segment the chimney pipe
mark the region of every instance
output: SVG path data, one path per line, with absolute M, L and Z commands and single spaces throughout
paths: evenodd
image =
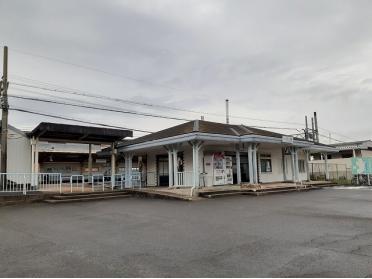
M 227 99 L 225 100 L 226 106 L 226 124 L 229 124 L 229 99 Z
M 309 135 L 308 124 L 308 120 L 306 115 L 305 117 L 305 139 L 308 140 L 309 140 Z

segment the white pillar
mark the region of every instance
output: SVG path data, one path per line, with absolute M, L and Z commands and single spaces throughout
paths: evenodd
M 124 174 L 125 178 L 125 188 L 129 187 L 128 172 L 128 154 L 124 154 L 125 166 L 125 170 Z
M 129 184 L 128 182 L 129 187 L 132 187 L 132 162 L 133 154 L 128 154 L 128 174 Z
M 113 189 L 115 187 L 115 183 L 116 167 L 116 152 L 115 145 L 116 144 L 112 143 L 111 150 L 111 184 Z
M 309 165 L 310 160 L 309 156 L 310 158 L 310 151 L 306 150 L 305 153 L 306 159 L 305 163 L 306 165 L 307 181 L 310 181 L 310 165 Z
M 38 186 L 39 182 L 39 157 L 38 142 L 38 138 L 36 138 L 35 143 L 35 148 L 34 146 L 35 154 L 35 166 L 34 164 L 35 168 L 35 185 Z
M 296 148 L 294 153 L 295 157 L 295 178 L 296 182 L 299 182 L 299 170 L 298 155 L 298 151 Z
M 197 144 L 195 153 L 196 155 L 196 159 L 195 163 L 196 175 L 195 179 L 196 181 L 196 187 L 199 188 L 200 180 L 199 163 L 199 156 L 200 146 L 198 145 Z
M 329 175 L 328 162 L 327 153 L 324 154 L 325 158 L 325 170 L 326 180 L 329 180 Z
M 240 157 L 240 153 L 237 149 L 236 154 L 236 160 L 237 176 L 237 184 L 241 184 L 241 166 Z
M 287 164 L 286 160 L 285 149 L 282 148 L 282 165 L 283 177 L 283 181 L 287 181 Z
M 295 151 L 293 147 L 291 150 L 291 163 L 292 177 L 292 181 L 295 182 L 296 182 L 296 175 L 295 160 Z
M 253 169 L 252 152 L 252 144 L 248 144 L 248 160 L 249 176 L 249 183 L 252 184 L 254 183 L 253 176 Z
M 173 149 L 173 172 L 174 182 L 174 186 L 178 186 L 178 161 L 177 150 L 175 149 Z
M 253 182 L 254 184 L 258 184 L 257 167 L 257 144 L 255 144 L 253 145 L 252 154 L 252 158 L 253 174 Z
M 168 167 L 169 183 L 169 187 L 172 187 L 173 185 L 173 159 L 172 152 L 169 148 L 168 151 Z
M 192 143 L 193 157 L 193 188 L 198 188 L 199 186 L 199 149 L 200 147 L 197 142 L 193 142 L 195 143 Z
M 35 141 L 34 137 L 32 137 L 31 142 L 31 186 L 34 186 L 35 184 L 34 180 L 35 168 Z
M 92 170 L 92 145 L 90 142 L 88 146 L 89 151 L 88 156 L 88 182 L 89 182 L 93 183 Z
M 195 169 L 196 161 L 196 147 L 194 143 L 192 145 L 192 184 L 193 188 L 196 188 L 196 167 Z
M 132 185 L 132 178 L 131 180 L 132 172 L 132 159 L 133 155 L 128 153 L 126 154 L 125 155 L 125 187 L 131 187 Z

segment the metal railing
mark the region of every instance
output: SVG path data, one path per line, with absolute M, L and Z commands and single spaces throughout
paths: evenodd
M 328 168 L 329 180 L 342 183 L 351 183 L 353 178 L 353 176 L 350 168 L 348 168 L 346 164 L 336 164 L 329 163 Z M 323 163 L 309 163 L 310 179 L 315 181 L 326 180 L 326 173 L 325 164 Z
M 84 192 L 85 189 L 84 188 L 85 179 L 83 175 L 71 175 L 70 178 L 70 192 L 73 192 L 77 190 L 81 190 L 81 192 Z
M 22 193 L 25 195 L 30 192 L 42 191 L 47 192 L 89 192 L 121 190 L 128 188 L 141 188 L 143 185 L 141 174 L 138 172 L 134 172 L 131 176 L 131 183 L 125 183 L 126 179 L 124 174 L 117 174 L 112 176 L 97 174 L 91 176 L 74 174 L 69 176 L 64 176 L 60 173 L 0 173 L 0 193 Z
M 193 184 L 193 172 L 188 172 L 184 171 L 186 172 L 177 172 L 177 184 L 178 186 L 182 186 L 191 187 Z
M 9 192 L 27 194 L 28 192 L 43 191 L 55 191 L 62 192 L 62 177 L 60 173 L 0 173 L 0 192 L 4 192 L 11 193 Z

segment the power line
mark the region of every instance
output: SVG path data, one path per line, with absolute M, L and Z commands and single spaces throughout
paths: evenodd
M 221 117 L 225 117 L 224 114 L 213 113 L 179 108 L 167 106 L 147 103 L 134 101 L 120 98 L 116 98 L 95 94 L 85 92 L 81 91 L 82 92 L 74 91 L 63 90 L 56 88 L 50 88 L 29 84 L 16 82 L 12 82 L 13 85 L 24 87 L 34 88 L 47 91 L 63 93 L 72 95 L 76 95 L 93 98 L 102 99 L 131 104 L 135 105 L 146 106 L 154 108 L 159 108 L 171 110 L 175 111 L 179 111 L 193 113 L 204 115 L 209 115 Z M 298 125 L 302 125 L 302 123 L 294 122 L 283 121 L 263 119 L 249 117 L 230 115 L 231 118 L 252 120 L 266 122 L 278 123 L 285 124 Z
M 20 99 L 35 101 L 41 102 L 58 104 L 63 105 L 85 108 L 98 110 L 115 112 L 127 114 L 127 113 L 132 114 L 134 114 L 145 115 L 141 113 L 136 113 L 125 111 L 113 109 L 108 109 L 90 106 L 85 105 L 75 104 L 65 102 L 61 102 L 52 100 L 48 100 L 44 99 L 27 97 L 16 95 L 10 95 L 9 97 Z M 273 129 L 292 130 L 297 130 L 296 128 L 282 127 L 262 126 L 248 126 L 252 128 L 269 129 Z M 192 121 L 192 120 L 173 118 L 150 115 L 146 115 L 144 116 L 156 117 L 167 118 L 167 119 L 187 121 Z
M 12 107 L 8 109 L 11 110 L 26 113 L 43 116 L 54 118 L 71 121 L 100 126 L 106 127 L 110 128 L 121 129 L 131 130 L 144 133 L 153 133 L 153 132 L 145 130 L 142 130 L 130 128 L 119 126 L 110 125 L 102 123 L 94 122 L 87 121 L 83 120 L 61 116 L 38 112 L 28 110 L 20 108 L 19 108 Z
M 21 95 L 9 95 L 9 97 L 27 100 L 36 101 L 40 102 L 51 103 L 69 106 L 84 108 L 97 110 L 114 112 L 118 113 L 129 114 L 144 116 L 149 117 L 161 118 L 173 120 L 186 121 L 191 121 L 191 120 L 183 118 L 171 117 L 153 114 L 143 113 L 132 111 L 113 109 L 105 108 L 90 106 L 91 105 L 76 104 L 65 102 L 51 100 L 36 98 L 20 96 Z
M 154 108 L 155 107 L 177 111 L 187 112 L 191 113 L 204 114 L 216 116 L 225 117 L 225 114 L 211 113 L 198 111 L 178 108 L 161 105 L 138 102 L 120 98 L 114 98 L 90 93 L 50 83 L 40 81 L 28 78 L 24 78 L 26 79 L 37 82 L 71 90 L 71 91 L 61 89 L 53 88 L 55 89 L 35 85 L 22 83 L 12 82 L 12 84 L 19 86 L 34 88 L 47 91 L 64 93 L 68 94 L 81 96 L 109 100 L 137 105 L 146 106 Z M 297 125 L 302 125 L 302 123 L 295 122 L 281 121 L 264 119 L 247 117 L 243 116 L 236 116 L 232 115 L 231 118 L 246 119 L 265 122 L 269 122 L 286 124 Z M 340 134 L 328 129 L 323 128 L 319 128 L 319 129 L 330 132 L 345 138 L 353 139 L 347 136 Z M 280 127 L 267 127 L 255 126 L 255 127 L 271 129 L 277 129 Z M 183 120 L 190 121 L 186 119 L 176 119 L 176 117 L 169 117 L 175 120 Z M 291 128 L 282 128 L 285 129 L 293 129 Z
M 136 82 L 142 84 L 146 84 L 159 87 L 165 88 L 171 90 L 182 90 L 177 88 L 176 88 L 166 85 L 152 81 L 138 78 L 131 76 L 121 74 L 99 69 L 94 67 L 86 66 L 80 64 L 69 62 L 67 62 L 61 59 L 56 58 L 52 58 L 47 56 L 36 54 L 21 50 L 12 48 L 12 51 L 20 53 L 24 55 L 26 55 L 44 59 L 56 62 L 67 65 L 73 66 L 79 68 L 97 72 L 102 73 L 106 75 L 123 78 L 124 79 Z

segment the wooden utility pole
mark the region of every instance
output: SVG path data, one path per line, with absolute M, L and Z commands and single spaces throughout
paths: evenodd
M 1 107 L 2 111 L 1 128 L 1 173 L 6 173 L 7 171 L 7 149 L 8 129 L 8 109 L 9 109 L 7 92 L 8 86 L 8 81 L 7 77 L 8 71 L 8 47 L 4 45 L 3 68 L 3 75 L 1 85 Z

